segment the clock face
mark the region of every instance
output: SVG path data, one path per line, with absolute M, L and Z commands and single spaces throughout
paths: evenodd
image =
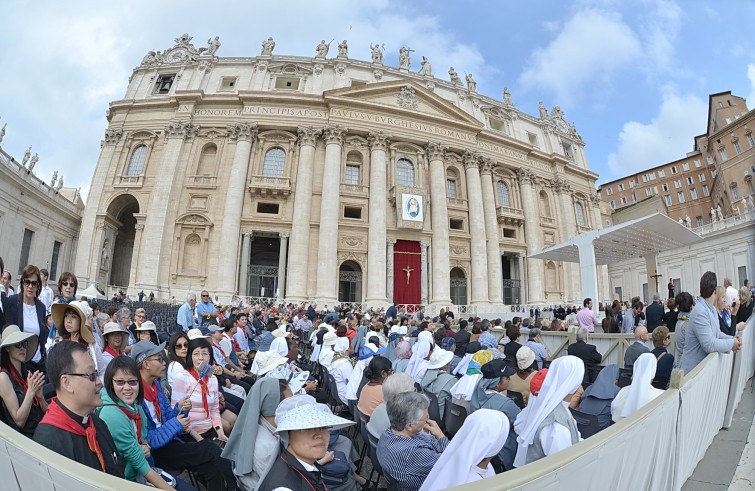
M 564 120 L 560 119 L 559 118 L 556 122 L 557 126 L 562 130 L 566 130 L 568 127 L 568 126 Z
M 182 61 L 186 58 L 187 54 L 186 50 L 182 48 L 178 48 L 178 49 L 173 50 L 169 56 L 169 60 L 173 62 L 177 62 Z

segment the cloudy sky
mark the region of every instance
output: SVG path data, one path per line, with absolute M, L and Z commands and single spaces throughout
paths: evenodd
M 730 90 L 755 105 L 755 42 L 751 33 L 755 10 L 754 0 L 599 0 L 515 2 L 428 0 L 339 0 L 212 3 L 208 1 L 141 1 L 118 2 L 37 0 L 8 2 L 1 8 L 5 21 L 0 34 L 2 68 L 0 98 L 0 125 L 9 124 L 2 147 L 18 159 L 29 145 L 41 156 L 35 172 L 47 181 L 56 169 L 64 175 L 66 185 L 88 189 L 106 124 L 105 113 L 108 102 L 123 97 L 129 75 L 148 50 L 169 49 L 178 35 L 188 31 L 199 48 L 209 36 L 221 36 L 220 56 L 251 56 L 259 54 L 260 41 L 271 35 L 276 39 L 275 53 L 310 56 L 320 39 L 348 39 L 352 58 L 369 59 L 369 43 L 377 41 L 386 46 L 386 64 L 397 65 L 398 49 L 404 45 L 416 50 L 412 68 L 418 71 L 422 54 L 429 58 L 437 75 L 444 76 L 451 65 L 461 74 L 473 73 L 481 93 L 500 99 L 503 86 L 509 86 L 515 104 L 523 111 L 536 115 L 539 99 L 549 107 L 559 103 L 569 121 L 574 122 L 586 142 L 589 165 L 604 182 L 647 167 L 683 157 L 692 148 L 693 136 L 705 132 L 708 94 Z

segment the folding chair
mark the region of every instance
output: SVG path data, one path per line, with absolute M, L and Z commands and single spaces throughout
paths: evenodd
M 446 401 L 444 420 L 444 426 L 447 434 L 451 439 L 456 434 L 463 424 L 467 416 L 467 409 L 450 401 Z
M 600 429 L 597 416 L 585 413 L 575 409 L 570 408 L 572 415 L 577 423 L 578 429 L 582 438 L 586 439 L 600 431 Z
M 632 381 L 632 376 L 633 370 L 625 368 L 620 368 L 620 372 L 618 381 L 617 385 L 621 388 L 625 387 L 630 385 Z
M 508 390 L 510 391 L 507 391 L 507 396 L 514 401 L 517 406 L 521 409 L 525 409 L 525 405 L 523 396 L 520 392 L 512 391 Z

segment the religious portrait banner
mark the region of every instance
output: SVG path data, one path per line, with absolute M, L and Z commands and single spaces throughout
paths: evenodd
M 424 217 L 423 198 L 421 195 L 411 194 L 402 194 L 402 219 L 406 221 L 422 222 Z

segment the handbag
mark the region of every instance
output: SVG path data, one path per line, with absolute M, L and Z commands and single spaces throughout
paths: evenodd
M 345 454 L 340 451 L 334 451 L 334 459 L 322 466 L 322 480 L 328 485 L 337 485 L 342 483 L 349 477 L 351 470 L 350 465 Z

